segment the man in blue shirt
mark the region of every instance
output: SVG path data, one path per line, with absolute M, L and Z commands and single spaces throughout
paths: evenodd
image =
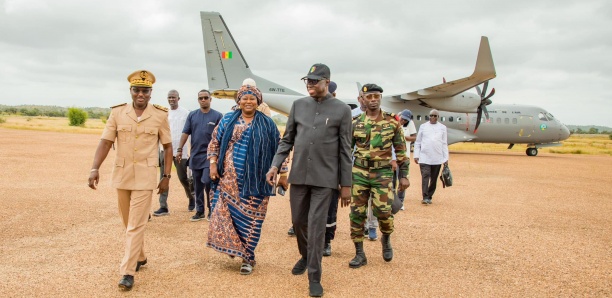
M 191 150 L 189 160 L 189 166 L 192 170 L 196 197 L 196 213 L 191 219 L 191 221 L 199 221 L 205 218 L 209 219 L 211 213 L 210 206 L 210 184 L 211 182 L 209 174 L 210 163 L 207 159 L 207 149 L 211 139 L 213 131 L 224 115 L 210 107 L 212 99 L 209 90 L 201 90 L 198 94 L 198 101 L 200 108 L 189 113 L 183 129 L 176 159 L 180 161 L 183 148 L 189 136 L 191 136 Z M 207 197 L 208 215 L 205 217 L 204 198 L 205 194 Z

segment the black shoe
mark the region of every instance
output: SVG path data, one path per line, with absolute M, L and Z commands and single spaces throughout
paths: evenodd
M 122 279 L 119 281 L 118 285 L 120 289 L 127 291 L 131 290 L 133 286 L 134 282 L 134 277 L 131 275 L 124 275 Z
M 430 204 L 432 204 L 432 199 L 428 199 L 427 202 L 428 206 Z
M 169 214 L 169 212 L 167 208 L 160 208 L 152 213 L 154 214 L 152 215 L 157 216 L 164 216 Z
M 331 243 L 326 243 L 323 251 L 323 256 L 331 256 Z
M 356 254 L 354 258 L 349 262 L 349 267 L 354 269 L 359 268 L 362 266 L 367 265 L 367 259 L 365 253 L 363 249 L 363 242 L 356 242 L 354 243 L 356 250 Z
M 323 295 L 323 288 L 319 282 L 309 282 L 309 296 L 312 297 L 322 297 Z
M 424 198 L 421 203 L 424 204 L 429 204 L 427 202 L 429 201 L 425 198 Z
M 135 271 L 137 272 L 139 271 L 141 266 L 143 266 L 147 264 L 147 259 L 146 259 L 142 261 L 138 261 L 137 264 Z
M 199 221 L 204 219 L 205 217 L 203 212 L 196 212 L 196 214 L 189 220 L 193 222 Z
M 393 258 L 393 251 L 390 240 L 390 234 L 383 234 L 381 241 L 382 243 L 382 252 L 383 258 L 386 262 L 390 262 Z
M 287 231 L 288 236 L 295 236 L 295 233 L 294 228 L 295 227 L 291 226 L 288 231 L 288 233 Z
M 304 273 L 306 271 L 307 267 L 307 260 L 303 258 L 299 259 L 292 269 L 292 274 L 295 275 L 300 275 Z

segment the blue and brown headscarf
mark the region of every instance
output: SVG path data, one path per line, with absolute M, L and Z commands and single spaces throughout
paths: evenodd
M 262 94 L 260 90 L 256 87 L 251 85 L 246 84 L 248 85 L 244 85 L 238 90 L 237 97 L 237 102 L 239 102 L 241 97 L 242 97 L 249 94 L 254 95 L 257 99 L 258 106 L 259 104 L 260 106 L 263 101 Z

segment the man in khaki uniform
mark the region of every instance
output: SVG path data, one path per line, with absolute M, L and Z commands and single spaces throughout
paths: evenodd
M 120 272 L 123 276 L 119 283 L 120 289 L 129 290 L 133 287 L 135 272 L 148 262 L 144 252 L 144 233 L 150 212 L 153 189 L 159 188 L 158 194 L 168 190 L 172 163 L 172 146 L 167 112 L 167 108 L 148 104 L 150 100 L 152 91 L 152 85 L 155 81 L 154 75 L 146 70 L 139 70 L 128 76 L 132 104 L 122 104 L 113 107 L 95 154 L 89 179 L 88 186 L 95 190 L 99 180 L 99 167 L 105 159 L 113 143 L 117 140 L 117 149 L 112 178 L 112 186 L 117 189 L 119 212 L 126 230 L 125 254 L 120 266 Z M 159 142 L 163 145 L 164 151 L 165 165 L 162 179 L 158 181 L 159 156 L 158 146 Z

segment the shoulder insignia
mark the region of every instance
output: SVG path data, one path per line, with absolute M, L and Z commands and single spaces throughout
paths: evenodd
M 357 116 L 353 116 L 352 119 L 353 120 L 354 120 L 358 119 L 360 115 L 355 115 Z
M 119 104 L 111 107 L 111 109 L 114 108 L 126 105 L 128 103 L 121 103 L 123 104 Z
M 383 112 L 385 116 L 387 116 L 395 118 L 395 114 L 391 112 L 387 112 L 385 111 Z
M 153 104 L 154 107 L 165 112 L 168 112 L 168 108 L 155 104 Z

